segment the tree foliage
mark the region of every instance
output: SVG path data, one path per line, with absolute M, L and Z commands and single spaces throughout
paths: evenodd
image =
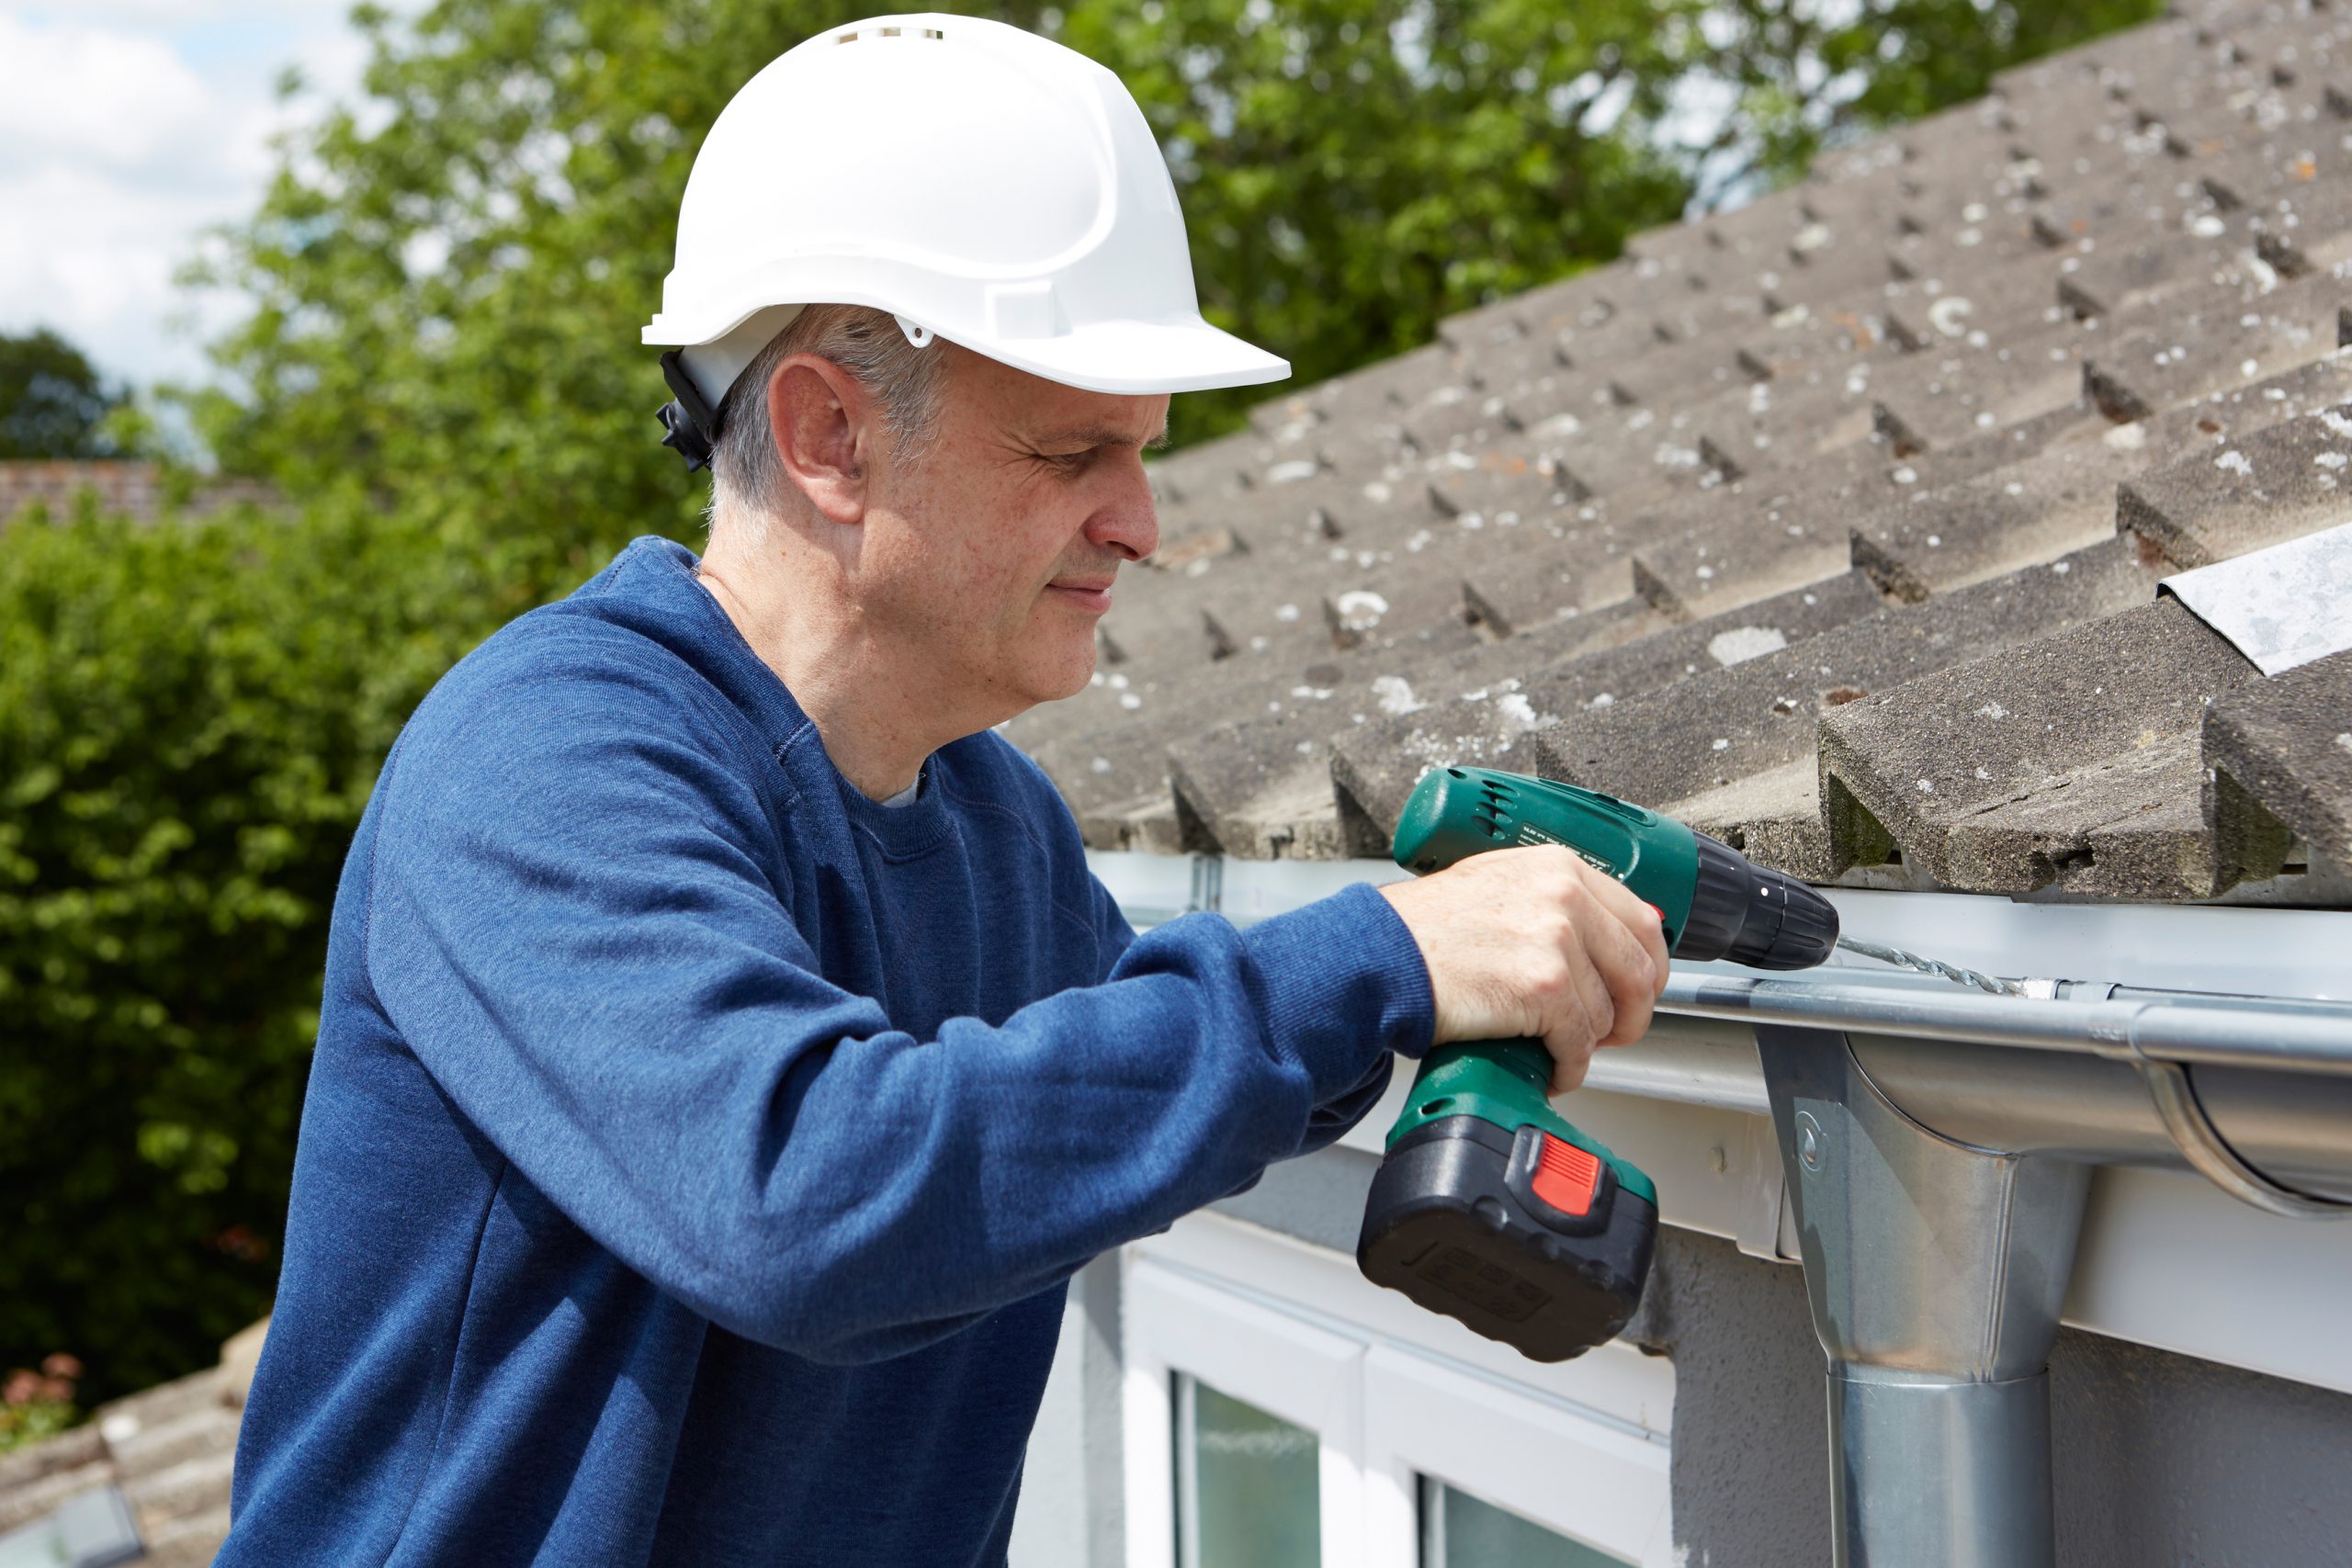
M 204 426 L 231 468 L 268 475 L 301 495 L 346 487 L 477 519 L 502 555 L 545 583 L 578 577 L 630 533 L 690 530 L 701 500 L 655 439 L 650 412 L 667 395 L 638 336 L 669 266 L 677 201 L 703 132 L 757 65 L 841 18 L 839 6 L 788 0 L 442 0 L 411 22 L 366 6 L 354 14 L 374 48 L 365 102 L 341 108 L 292 145 L 258 215 L 233 231 L 208 276 L 249 293 L 256 311 L 217 352 L 242 394 L 209 399 Z M 1121 73 L 1161 141 L 1185 207 L 1203 303 L 1213 320 L 1286 355 L 1307 383 L 1428 341 L 1440 318 L 1612 256 L 1634 231 L 1676 218 L 1698 192 L 1736 195 L 1796 174 L 1823 141 L 1981 93 L 1997 67 L 2156 10 L 2156 0 L 1869 0 L 1849 11 L 1803 0 L 1079 0 L 1061 8 L 1001 5 L 989 14 L 1049 32 Z M 1231 426 L 1264 388 L 1178 399 L 1172 433 L 1180 442 Z M 1678 145 L 1704 101 L 1735 107 L 1719 133 Z M 808 156 L 854 156 L 854 126 Z
M 0 1190 L 10 1196 L 0 1240 L 0 1367 L 78 1352 L 97 1399 L 185 1371 L 267 1306 L 318 1000 L 324 926 L 343 853 L 384 751 L 422 693 L 493 615 L 491 598 L 441 538 L 346 507 L 289 522 L 243 512 L 197 525 L 156 527 L 86 513 L 56 524 L 22 517 L 0 538 Z
M 79 459 L 111 456 L 115 447 L 107 430 L 108 418 L 125 401 L 121 389 L 108 385 L 83 354 L 51 330 L 40 329 L 24 335 L 0 334 L 0 459 Z
M 1866 0 L 1852 8 L 1776 0 L 1724 0 L 1709 7 L 1705 27 L 1713 40 L 1705 73 L 1734 90 L 1739 110 L 1713 136 L 1690 151 L 1721 155 L 1702 161 L 1702 198 L 1711 200 L 1797 176 L 1819 151 L 1870 130 L 1918 118 L 1984 95 L 2004 69 L 2162 15 L 2162 0 Z
M 197 398 L 200 426 L 227 468 L 276 480 L 298 511 L 149 529 L 90 516 L 0 533 L 0 1183 L 17 1205 L 0 1238 L 0 1367 L 70 1348 L 89 1362 L 94 1397 L 188 1368 L 263 1306 L 271 1283 L 336 869 L 385 748 L 435 675 L 492 626 L 583 578 L 635 533 L 693 537 L 704 496 L 658 440 L 651 411 L 668 395 L 636 334 L 657 303 L 693 151 L 737 85 L 842 11 L 803 0 L 440 0 L 412 19 L 356 10 L 373 54 L 362 96 L 292 138 L 259 210 L 224 234 L 203 276 L 244 290 L 253 313 L 216 345 L 222 387 Z M 2153 0 L 1079 0 L 990 13 L 1056 35 L 1120 72 L 1163 142 L 1183 198 L 1204 305 L 1217 321 L 1286 355 L 1308 382 L 1426 341 L 1442 317 L 1610 257 L 1638 230 L 1794 174 L 1825 141 L 1978 94 L 2000 65 L 2155 9 Z M 1177 399 L 1177 435 L 1193 439 L 1233 423 L 1262 389 Z M 855 157 L 854 127 L 810 156 Z

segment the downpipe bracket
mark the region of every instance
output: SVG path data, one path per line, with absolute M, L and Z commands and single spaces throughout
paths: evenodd
M 1759 1023 L 1755 1032 L 1796 1224 L 1815 1328 L 1826 1357 L 1833 1563 L 1838 1568 L 2054 1568 L 2046 1367 L 2074 1260 L 2090 1168 L 2074 1161 L 1973 1147 L 1939 1135 L 1911 1119 L 1870 1080 L 1842 1031 Z
M 2222 1136 L 2198 1096 L 2186 1066 L 2172 1061 L 2143 1060 L 2138 1068 L 2168 1135 L 2188 1165 L 2211 1182 L 2244 1203 L 2274 1215 L 2295 1220 L 2340 1220 L 2352 1215 L 2352 1204 L 2298 1191 L 2277 1182 L 2241 1157 Z
M 2339 1220 L 2352 1215 L 2352 1204 L 2297 1190 L 2275 1180 L 2245 1158 L 2224 1139 L 2196 1091 L 2188 1065 L 2143 1050 L 2136 1030 L 2125 1030 L 2120 1038 L 2106 1041 L 2101 1053 L 2136 1068 L 2166 1134 L 2187 1165 L 2221 1190 L 2247 1205 L 2279 1217 L 2297 1220 Z M 2106 1002 L 2120 988 L 2114 984 L 2031 979 L 2024 983 L 2022 993 L 2030 997 Z

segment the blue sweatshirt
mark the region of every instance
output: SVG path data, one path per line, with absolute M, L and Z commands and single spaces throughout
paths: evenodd
M 994 1564 L 1003 1562 L 1025 1445 L 1054 1348 L 1067 1278 L 1091 1258 L 1251 1181 L 1266 1165 L 1329 1142 L 1377 1099 L 1393 1053 L 1425 1051 L 1433 1027 L 1426 966 L 1391 908 L 1363 886 L 1240 932 L 1218 916 L 1192 915 L 1136 937 L 1088 868 L 1069 811 L 1035 766 L 990 732 L 934 752 L 914 803 L 889 810 L 847 785 L 782 682 L 752 654 L 674 543 L 639 539 L 571 599 L 518 618 L 458 665 L 421 705 L 389 758 L 350 852 L 333 914 L 321 1030 L 302 1122 L 277 1308 L 243 1425 L 224 1568 L 260 1564 Z

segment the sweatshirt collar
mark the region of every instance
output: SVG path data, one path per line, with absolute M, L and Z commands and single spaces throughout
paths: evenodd
M 761 729 L 796 792 L 835 791 L 854 824 L 891 859 L 911 858 L 940 842 L 949 827 L 936 752 L 922 763 L 922 787 L 915 802 L 891 808 L 865 795 L 841 773 L 825 751 L 816 728 L 781 679 L 754 651 L 723 607 L 697 578 L 698 557 L 675 540 L 648 536 L 630 542 L 610 570 L 613 593 L 642 605 L 654 624 L 641 628 L 673 647 Z

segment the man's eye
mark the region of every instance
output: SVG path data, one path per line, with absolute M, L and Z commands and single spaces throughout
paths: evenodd
M 1090 449 L 1074 453 L 1061 454 L 1040 454 L 1042 460 L 1061 473 L 1075 473 L 1084 467 L 1092 455 Z

